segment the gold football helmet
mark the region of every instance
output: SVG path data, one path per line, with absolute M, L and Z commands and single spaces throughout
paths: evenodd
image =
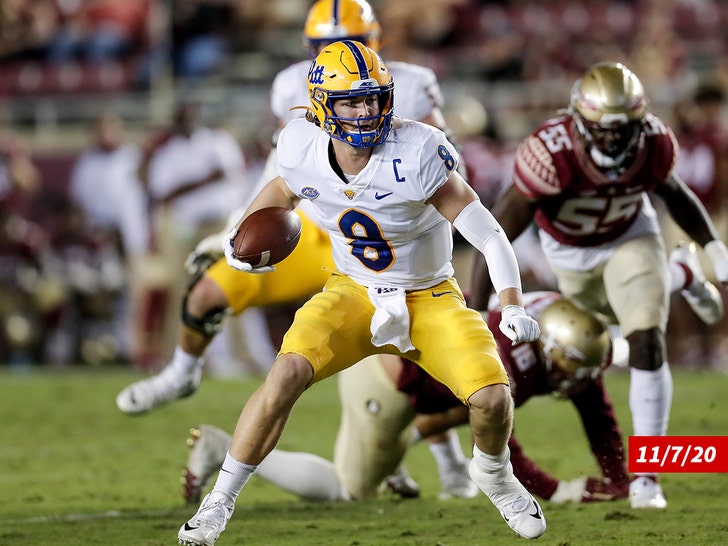
M 572 87 L 569 110 L 587 149 L 595 163 L 601 168 L 619 168 L 640 144 L 643 131 L 642 123 L 648 108 L 648 102 L 642 85 L 638 78 L 623 64 L 614 62 L 602 62 L 592 66 L 586 72 Z
M 309 10 L 304 29 L 304 46 L 308 48 L 312 57 L 316 56 L 323 46 L 336 41 L 348 39 L 360 42 L 374 50 L 378 51 L 381 28 L 370 5 L 364 0 L 318 0 Z
M 611 362 L 612 344 L 607 325 L 593 313 L 578 306 L 569 299 L 560 299 L 545 307 L 538 320 L 541 330 L 539 345 L 544 356 L 550 384 L 554 389 L 555 394 L 566 397 L 576 393 L 590 381 L 596 379 Z
M 382 60 L 375 51 L 358 42 L 346 40 L 326 45 L 313 62 L 309 70 L 308 79 L 308 87 L 311 104 L 310 119 L 332 137 L 356 147 L 371 147 L 384 143 L 391 129 L 393 110 L 393 80 Z M 354 118 L 346 118 L 337 116 L 334 111 L 334 101 L 355 98 L 364 96 L 376 96 L 379 112 L 374 116 Z M 349 127 L 356 126 L 355 130 L 347 129 L 344 124 Z

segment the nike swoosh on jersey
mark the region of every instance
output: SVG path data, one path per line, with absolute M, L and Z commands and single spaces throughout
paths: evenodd
M 381 194 L 377 192 L 375 192 L 375 199 L 380 200 L 385 198 L 392 194 L 394 192 L 383 193 Z
M 447 294 L 451 294 L 452 292 L 453 291 L 448 291 L 437 293 L 433 291 L 431 293 L 433 298 L 434 297 L 436 298 Z

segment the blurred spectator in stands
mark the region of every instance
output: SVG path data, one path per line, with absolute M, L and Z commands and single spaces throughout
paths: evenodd
M 677 172 L 703 203 L 723 240 L 728 240 L 728 129 L 723 110 L 726 105 L 725 91 L 719 82 L 706 81 L 697 85 L 690 101 L 677 102 L 674 109 L 676 136 L 680 144 L 680 153 L 676 166 Z M 679 335 L 669 336 L 676 360 L 693 367 L 702 366 L 714 367 L 725 364 L 725 356 L 728 352 L 728 317 L 710 327 L 700 321 L 694 321 L 683 298 L 675 298 L 672 305 L 679 305 L 685 312 L 671 313 L 670 329 Z M 663 229 L 669 246 L 688 239 L 684 232 L 671 224 Z M 711 266 L 700 251 L 701 260 L 708 279 L 715 282 Z M 728 308 L 727 299 L 723 307 Z
M 43 56 L 47 44 L 57 31 L 60 13 L 58 9 L 56 0 L 3 0 L 0 4 L 0 58 L 3 62 L 17 60 L 39 58 Z
M 172 30 L 174 74 L 185 79 L 194 79 L 211 75 L 223 66 L 229 55 L 231 36 L 241 30 L 235 27 L 236 17 L 235 0 L 192 0 L 176 3 L 173 10 Z
M 80 228 L 94 244 L 91 246 L 86 277 L 93 276 L 94 280 L 85 284 L 88 301 L 96 296 L 97 310 L 104 306 L 105 321 L 96 316 L 94 338 L 106 347 L 93 346 L 94 339 L 88 339 L 90 349 L 105 349 L 119 359 L 126 360 L 130 357 L 131 337 L 131 304 L 133 300 L 135 272 L 149 244 L 148 216 L 146 212 L 146 197 L 137 176 L 139 157 L 138 146 L 124 143 L 124 123 L 115 113 L 103 113 L 94 122 L 90 133 L 91 143 L 77 158 L 71 176 L 69 192 L 72 202 L 80 215 Z
M 409 62 L 419 63 L 430 66 L 422 51 L 434 48 L 442 44 L 452 32 L 457 20 L 456 9 L 460 6 L 467 4 L 471 0 L 429 0 L 425 10 L 422 3 L 416 0 L 400 0 L 396 2 L 382 1 L 372 3 L 383 30 L 383 35 L 387 37 L 382 46 L 386 58 Z
M 48 59 L 55 62 L 65 62 L 73 60 L 80 60 L 98 64 L 112 60 L 120 60 L 135 52 L 146 40 L 146 33 L 149 17 L 151 0 L 84 0 L 73 2 L 59 2 L 62 18 L 60 27 L 48 44 L 47 49 Z
M 49 335 L 58 325 L 61 310 L 67 299 L 64 285 L 50 265 L 50 236 L 58 227 L 58 210 L 62 208 L 61 197 L 56 193 L 43 188 L 40 172 L 32 160 L 25 142 L 14 132 L 0 128 L 0 363 L 23 364 L 47 361 L 52 348 Z
M 172 127 L 152 137 L 143 149 L 139 169 L 139 178 L 147 192 L 152 224 L 150 252 L 145 258 L 146 275 L 148 284 L 140 317 L 140 328 L 144 338 L 138 360 L 141 365 L 150 366 L 167 357 L 168 348 L 175 346 L 178 315 L 177 303 L 183 299 L 185 278 L 177 273 L 182 270 L 186 257 L 199 240 L 222 229 L 229 214 L 244 200 L 247 193 L 244 156 L 240 145 L 232 134 L 225 129 L 207 127 L 200 124 L 199 105 L 183 100 L 175 108 Z
M 635 73 L 641 74 L 642 81 L 647 88 L 655 90 L 650 95 L 654 97 L 670 87 L 670 83 L 683 74 L 687 54 L 685 40 L 675 31 L 674 2 L 666 2 L 662 0 L 640 0 L 639 5 L 639 31 L 634 33 L 629 42 L 630 63 Z

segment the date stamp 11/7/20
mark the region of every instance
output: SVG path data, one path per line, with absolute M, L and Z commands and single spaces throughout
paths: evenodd
M 629 436 L 628 443 L 628 470 L 632 473 L 667 473 L 672 472 L 697 473 L 708 472 L 713 473 L 728 472 L 728 436 Z

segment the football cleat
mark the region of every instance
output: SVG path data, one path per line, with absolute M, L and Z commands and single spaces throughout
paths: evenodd
M 183 546 L 213 546 L 229 520 L 234 510 L 234 502 L 222 493 L 213 492 L 207 495 L 200 506 L 196 514 L 181 527 L 178 533 L 178 543 Z
M 511 529 L 520 536 L 529 539 L 539 538 L 546 530 L 546 520 L 539 504 L 514 475 L 512 471 L 511 462 L 507 463 L 507 472 L 505 476 L 495 477 L 480 470 L 473 458 L 468 466 L 471 478 L 488 497 L 498 510 Z
M 664 509 L 668 505 L 660 485 L 653 479 L 642 475 L 631 482 L 629 488 L 629 496 L 631 508 L 636 509 Z
M 420 488 L 416 481 L 409 476 L 404 466 L 400 466 L 396 472 L 385 478 L 385 484 L 389 490 L 403 498 L 416 498 L 420 496 Z
M 183 495 L 187 504 L 198 504 L 202 496 L 202 492 L 213 474 L 219 470 L 224 461 L 231 442 L 231 436 L 224 431 L 216 427 L 202 424 L 199 428 L 191 428 L 187 443 L 190 448 L 187 464 L 183 472 L 182 482 L 183 486 Z
M 126 414 L 132 415 L 144 413 L 163 405 L 171 401 L 189 396 L 196 392 L 201 382 L 202 374 L 202 369 L 198 369 L 191 375 L 181 378 L 169 364 L 159 373 L 149 378 L 138 381 L 124 388 L 117 396 L 116 403 L 119 410 Z
M 699 260 L 695 243 L 680 243 L 670 254 L 669 261 L 681 264 L 689 269 L 692 274 L 692 279 L 689 285 L 681 291 L 682 295 L 699 318 L 708 325 L 712 325 L 721 320 L 724 312 L 722 298 L 718 289 L 706 279 Z
M 468 459 L 454 469 L 447 471 L 441 470 L 439 474 L 442 490 L 438 497 L 441 501 L 452 498 L 472 498 L 476 497 L 480 494 L 480 490 L 470 477 L 468 469 L 469 465 Z

